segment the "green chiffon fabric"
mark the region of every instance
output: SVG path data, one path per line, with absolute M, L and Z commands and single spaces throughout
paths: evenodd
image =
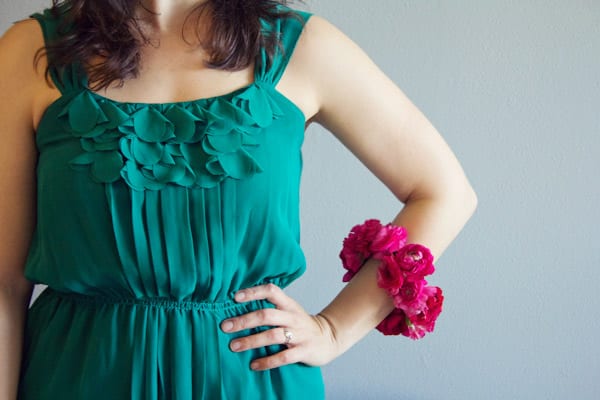
M 325 396 L 320 368 L 295 364 L 263 372 L 251 371 L 251 360 L 281 351 L 284 347 L 276 345 L 235 354 L 228 348 L 231 339 L 269 328 L 264 327 L 226 335 L 219 326 L 224 319 L 273 305 L 263 300 L 239 305 L 232 296 L 239 289 L 269 282 L 285 287 L 305 271 L 305 259 L 299 243 L 299 189 L 302 161 L 301 156 L 305 119 L 300 109 L 275 89 L 309 14 L 298 11 L 299 18 L 282 18 L 264 29 L 273 29 L 280 34 L 281 45 L 272 61 L 262 51 L 257 59 L 254 83 L 228 94 L 211 98 L 163 104 L 117 102 L 90 91 L 78 64 L 50 74 L 63 95 L 48 107 L 39 125 L 36 141 L 39 150 L 37 225 L 24 272 L 29 280 L 49 286 L 30 308 L 27 318 L 19 400 L 98 399 L 190 400 L 195 399 L 320 399 Z M 46 12 L 32 16 L 40 22 L 47 42 L 57 35 L 60 17 Z

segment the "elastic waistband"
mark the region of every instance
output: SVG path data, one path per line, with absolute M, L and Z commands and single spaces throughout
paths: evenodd
M 121 305 L 139 307 L 152 307 L 164 309 L 194 310 L 201 311 L 217 311 L 233 309 L 255 309 L 269 307 L 270 303 L 264 300 L 242 303 L 238 303 L 233 300 L 228 300 L 219 302 L 197 301 L 182 301 L 161 297 L 150 298 L 116 297 L 112 297 L 100 295 L 86 295 L 72 292 L 64 293 L 47 287 L 38 298 L 47 297 L 52 297 L 59 298 L 80 303 L 88 303 L 98 305 Z

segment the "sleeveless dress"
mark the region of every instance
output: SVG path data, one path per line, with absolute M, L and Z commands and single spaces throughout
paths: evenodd
M 306 120 L 300 109 L 275 89 L 309 14 L 297 11 L 299 18 L 283 18 L 264 28 L 278 31 L 282 45 L 270 62 L 263 51 L 257 58 L 253 83 L 223 96 L 164 104 L 116 102 L 90 91 L 80 65 L 73 65 L 60 73 L 51 69 L 51 77 L 63 95 L 46 109 L 38 128 L 36 142 L 39 151 L 37 224 L 26 265 L 26 278 L 49 286 L 30 308 L 27 318 L 19 400 L 89 400 L 312 399 L 325 398 L 320 368 L 297 364 L 262 372 L 250 370 L 250 361 L 285 349 L 281 344 L 234 354 L 228 347 L 231 339 L 268 329 L 263 327 L 234 334 L 224 333 L 219 326 L 224 319 L 273 305 L 264 300 L 240 304 L 233 301 L 233 294 L 239 289 L 269 282 L 285 287 L 305 271 L 305 259 L 299 243 L 299 188 L 302 162 L 301 151 Z M 32 16 L 40 22 L 47 42 L 56 37 L 60 20 L 47 11 Z

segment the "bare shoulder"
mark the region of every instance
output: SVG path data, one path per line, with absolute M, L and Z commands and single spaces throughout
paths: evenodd
M 386 86 L 388 90 L 394 86 L 383 74 L 362 49 L 346 34 L 329 21 L 321 16 L 314 15 L 308 20 L 300 37 L 289 65 L 290 73 L 298 83 L 298 88 L 304 91 L 301 96 L 308 105 L 311 120 L 320 122 L 329 107 L 336 105 L 341 105 L 348 95 L 357 93 L 359 91 L 368 96 L 368 82 L 372 85 L 377 83 Z
M 35 19 L 27 19 L 14 23 L 0 38 L 0 54 L 2 55 L 0 67 L 4 68 L 8 68 L 20 62 L 30 62 L 29 67 L 32 67 L 33 58 L 38 50 L 44 45 L 43 33 L 40 25 Z
M 319 95 L 320 86 L 318 77 L 334 65 L 328 65 L 328 58 L 337 58 L 341 43 L 352 44 L 341 31 L 323 17 L 312 15 L 306 23 L 299 38 L 282 79 L 278 85 L 278 89 L 286 95 L 303 110 L 307 120 L 312 120 L 321 107 Z
M 26 18 L 15 22 L 2 34 L 1 39 L 3 40 L 7 38 L 10 38 L 17 41 L 19 37 L 22 40 L 28 40 L 32 43 L 36 41 L 43 43 L 43 35 L 41 27 L 37 20 L 33 18 Z
M 36 63 L 36 55 L 44 45 L 44 36 L 40 25 L 35 19 L 26 19 L 12 25 L 0 38 L 0 103 L 8 102 L 13 110 L 22 113 L 29 113 L 31 126 L 35 127 L 41 115 L 53 97 L 57 95 L 56 90 L 46 79 L 45 73 L 47 62 L 42 52 Z
M 352 43 L 348 36 L 344 33 L 332 23 L 323 17 L 316 15 L 312 15 L 305 24 L 303 31 L 299 39 L 296 52 L 304 53 L 314 55 L 321 54 L 325 50 L 335 48 L 339 45 L 348 44 Z M 336 54 L 330 54 L 332 57 Z
M 327 19 L 318 15 L 312 15 L 308 20 L 305 25 L 302 37 L 304 44 L 310 46 L 307 48 L 314 50 L 322 49 L 334 44 L 339 44 L 339 40 L 350 42 L 348 36 Z
M 350 38 L 330 22 L 321 16 L 313 15 L 306 23 L 295 49 L 293 61 L 306 73 L 321 72 L 330 65 L 340 59 L 348 49 L 357 47 Z

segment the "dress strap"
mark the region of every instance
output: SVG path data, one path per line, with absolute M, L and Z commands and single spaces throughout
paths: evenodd
M 78 64 L 70 65 L 60 71 L 52 65 L 52 61 L 49 57 L 48 61 L 50 65 L 49 70 L 50 78 L 59 91 L 63 94 L 79 89 L 82 85 L 81 81 L 82 75 L 78 73 L 79 69 Z M 60 14 L 54 13 L 51 9 L 47 9 L 42 12 L 33 14 L 30 17 L 38 21 L 42 30 L 44 38 L 44 42 L 46 46 L 53 43 L 59 36 L 61 32 L 65 28 L 61 22 Z
M 256 80 L 272 84 L 273 86 L 277 84 L 284 72 L 292 55 L 298 40 L 303 30 L 304 26 L 313 14 L 303 11 L 287 9 L 282 7 L 285 11 L 291 11 L 296 15 L 279 18 L 271 25 L 265 25 L 264 28 L 269 31 L 276 32 L 281 44 L 276 49 L 270 62 L 264 49 L 260 52 L 260 61 L 256 71 Z

